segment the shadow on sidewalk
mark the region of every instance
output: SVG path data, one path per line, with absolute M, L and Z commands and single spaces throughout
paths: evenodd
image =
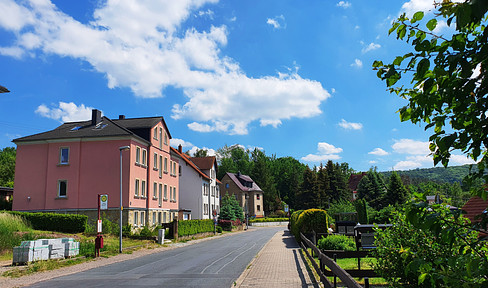
M 283 232 L 283 236 L 282 240 L 285 244 L 287 249 L 296 249 L 300 248 L 294 237 L 291 233 L 290 231 L 286 230 L 284 231 Z

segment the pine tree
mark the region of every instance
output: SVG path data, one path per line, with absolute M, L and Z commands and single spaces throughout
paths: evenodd
M 404 185 L 403 184 L 399 175 L 394 171 L 391 175 L 387 191 L 384 198 L 384 204 L 385 206 L 390 205 L 402 204 L 406 202 L 407 200 L 408 192 Z
M 327 171 L 323 166 L 322 163 L 318 169 L 317 176 L 317 187 L 318 203 L 317 208 L 324 209 L 328 208 L 329 200 L 327 193 L 330 187 L 330 183 Z
M 361 180 L 358 185 L 357 189 L 358 193 L 358 198 L 366 200 L 373 208 L 378 210 L 385 206 L 383 202 L 384 200 L 384 196 L 386 193 L 386 187 L 384 182 L 380 174 L 376 170 L 370 169 L 367 173 Z
M 256 149 L 251 153 L 252 161 L 253 165 L 252 166 L 251 177 L 263 191 L 264 210 L 266 214 L 277 210 L 278 206 L 281 202 L 278 195 L 274 178 L 271 172 L 270 161 L 263 151 Z
M 300 188 L 300 191 L 297 197 L 296 201 L 297 209 L 305 209 L 316 208 L 318 204 L 317 197 L 317 184 L 316 173 L 308 167 L 304 172 L 303 182 Z
M 222 198 L 221 202 L 220 213 L 219 215 L 220 219 L 225 220 L 231 220 L 235 222 L 236 218 L 233 207 L 231 202 L 231 198 L 235 199 L 234 196 L 230 196 L 227 194 Z
M 328 197 L 331 202 L 339 202 L 343 200 L 349 200 L 353 197 L 349 192 L 347 185 L 346 179 L 342 172 L 340 164 L 334 164 L 330 159 L 326 165 L 326 169 L 329 180 L 329 188 L 327 192 Z

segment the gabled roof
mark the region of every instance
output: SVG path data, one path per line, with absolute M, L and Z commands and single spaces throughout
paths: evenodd
M 259 191 L 263 192 L 261 189 L 249 176 L 241 174 L 237 174 L 228 172 L 225 174 L 237 185 L 240 190 L 245 191 Z M 250 182 L 251 183 L 251 187 L 247 187 L 243 185 L 242 181 Z
M 93 126 L 91 120 L 65 123 L 53 130 L 15 139 L 12 142 L 22 142 L 48 140 L 66 139 L 79 138 L 98 137 L 117 136 L 135 136 L 132 132 L 124 127 L 115 123 L 107 117 L 102 117 L 100 122 Z
M 168 133 L 169 138 L 172 139 L 171 135 L 163 117 L 159 116 L 155 116 L 157 117 L 147 117 L 135 118 L 113 119 L 112 121 L 128 129 L 136 129 L 145 128 L 149 129 L 155 126 L 157 123 L 162 122 L 165 128 Z
M 484 200 L 477 196 L 470 198 L 466 204 L 464 205 L 462 209 L 468 213 L 464 215 L 473 223 L 478 221 L 480 221 L 475 219 L 477 215 L 479 215 L 483 213 L 488 207 L 488 200 Z
M 351 174 L 348 181 L 348 188 L 353 191 L 356 191 L 357 189 L 357 187 L 360 181 L 366 174 L 366 172 L 362 172 L 361 174 Z
M 208 176 L 199 169 L 192 161 L 190 157 L 184 153 L 181 153 L 176 149 L 172 147 L 169 148 L 172 150 L 170 151 L 175 153 L 191 167 L 202 177 L 207 180 L 210 180 L 210 177 Z
M 214 165 L 217 171 L 216 158 L 215 156 L 209 156 L 207 157 L 192 157 L 190 158 L 192 162 L 196 164 L 201 170 L 210 170 Z

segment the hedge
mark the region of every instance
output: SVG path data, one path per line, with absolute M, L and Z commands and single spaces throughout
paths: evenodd
M 300 230 L 297 222 L 300 215 L 300 214 L 304 212 L 304 210 L 297 210 L 291 214 L 290 221 L 291 232 L 294 236 L 297 241 L 300 242 L 300 234 L 299 236 Z
M 261 222 L 288 222 L 289 220 L 289 218 L 254 218 L 249 220 L 250 223 Z
M 328 233 L 328 228 L 329 216 L 325 210 L 317 209 L 310 209 L 303 211 L 299 216 L 297 222 L 298 227 L 300 232 L 304 234 L 312 233 L 313 230 L 316 233 Z
M 40 230 L 53 231 L 67 233 L 77 233 L 84 232 L 87 222 L 88 216 L 84 215 L 74 214 L 42 213 L 40 212 L 34 213 L 28 212 L 8 211 L 8 213 L 21 216 L 24 219 L 30 223 L 33 229 Z
M 224 220 L 220 219 L 218 222 L 218 225 L 225 231 L 232 231 L 232 227 L 236 227 L 242 225 L 242 222 L 238 219 L 234 221 L 230 220 Z
M 178 237 L 197 234 L 199 233 L 212 232 L 214 231 L 214 223 L 212 219 L 207 219 L 203 220 L 192 220 L 178 221 Z

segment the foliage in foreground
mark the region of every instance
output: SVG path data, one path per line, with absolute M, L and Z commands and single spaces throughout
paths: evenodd
M 353 238 L 343 235 L 329 235 L 326 237 L 322 237 L 322 238 L 318 240 L 317 247 L 318 248 L 323 251 L 326 250 L 337 250 L 352 251 L 356 251 L 356 246 L 354 241 Z
M 21 241 L 31 240 L 33 236 L 32 230 L 24 220 L 23 218 L 17 215 L 13 215 L 6 213 L 0 213 L 0 251 L 10 250 L 14 247 L 20 245 Z
M 405 212 L 394 213 L 393 227 L 385 230 L 376 230 L 376 246 L 375 255 L 378 259 L 374 269 L 395 287 L 486 287 L 488 280 L 486 273 L 488 269 L 488 248 L 485 242 L 478 241 L 477 233 L 469 228 L 468 220 L 460 215 L 460 210 L 450 210 L 445 206 L 437 204 L 429 206 L 424 202 L 407 204 Z

